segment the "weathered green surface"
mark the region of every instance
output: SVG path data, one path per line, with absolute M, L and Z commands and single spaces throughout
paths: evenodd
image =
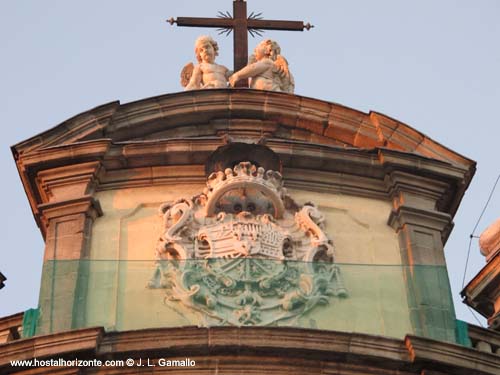
M 289 262 L 258 259 L 219 260 L 199 260 L 156 263 L 152 261 L 54 261 L 45 263 L 40 300 L 41 313 L 37 334 L 62 331 L 68 324 L 71 329 L 94 326 L 104 326 L 107 331 L 118 331 L 147 328 L 195 325 L 202 326 L 247 325 L 287 326 L 366 333 L 402 338 L 407 334 L 415 334 L 447 341 L 456 341 L 455 336 L 450 340 L 449 329 L 455 333 L 455 325 L 448 327 L 447 322 L 456 320 L 449 290 L 443 286 L 447 276 L 445 266 L 390 266 Z M 426 305 L 414 305 L 408 297 L 404 275 L 418 273 L 418 279 L 426 281 L 418 291 Z M 412 319 L 412 313 L 423 310 L 427 311 L 428 320 L 415 323 Z

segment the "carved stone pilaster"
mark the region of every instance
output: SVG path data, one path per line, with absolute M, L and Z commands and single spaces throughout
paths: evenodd
M 85 317 L 85 307 L 88 272 L 88 260 L 92 225 L 95 218 L 102 215 L 102 211 L 98 201 L 90 196 L 84 196 L 79 198 L 39 205 L 39 209 L 47 230 L 43 276 L 39 304 L 41 313 L 37 333 L 45 333 L 68 330 L 80 326 Z M 55 299 L 61 303 L 54 304 Z
M 399 235 L 401 257 L 404 268 L 411 318 L 416 334 L 448 341 L 454 341 L 454 318 L 448 313 L 453 310 L 451 298 L 451 291 L 445 265 L 443 246 L 453 226 L 451 215 L 438 211 L 439 203 L 447 191 L 448 187 L 446 183 L 398 171 L 394 171 L 385 178 L 394 207 L 387 222 Z
M 100 170 L 100 162 L 89 162 L 75 165 L 43 170 L 37 173 L 37 186 L 42 203 L 38 205 L 37 210 L 40 223 L 45 234 L 44 270 L 39 302 L 40 310 L 40 316 L 37 333 L 44 333 L 67 330 L 80 326 L 85 317 L 85 306 L 88 271 L 88 261 L 92 226 L 95 219 L 103 214 L 99 202 L 92 197 L 98 182 L 97 178 Z M 54 300 L 61 303 L 54 304 Z

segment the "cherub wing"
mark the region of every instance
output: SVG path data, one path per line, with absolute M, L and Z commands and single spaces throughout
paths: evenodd
M 294 85 L 295 85 L 293 76 L 290 72 L 288 63 L 286 59 L 282 55 L 278 55 L 274 63 L 275 65 L 276 71 L 280 79 L 280 89 L 284 92 L 293 93 L 294 89 Z
M 287 60 L 281 55 L 278 55 L 274 63 L 280 75 L 284 76 L 288 76 L 289 74 L 289 69 Z
M 181 85 L 185 88 L 188 84 L 190 80 L 193 73 L 194 68 L 194 64 L 192 62 L 188 62 L 183 68 L 180 75 L 181 81 Z

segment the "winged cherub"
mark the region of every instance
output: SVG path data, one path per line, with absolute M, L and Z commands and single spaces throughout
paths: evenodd
M 267 39 L 258 44 L 254 51 L 247 66 L 230 76 L 228 81 L 233 88 L 238 80 L 251 78 L 250 87 L 254 89 L 277 91 L 293 93 L 294 89 L 294 79 L 288 68 L 288 62 L 281 54 L 281 49 L 277 42 Z
M 218 54 L 218 45 L 216 41 L 209 36 L 199 36 L 195 43 L 195 53 L 198 63 L 195 67 L 192 63 L 188 63 L 183 69 L 181 73 L 181 83 L 185 88 L 185 90 L 189 90 L 213 88 L 227 88 L 228 77 L 233 73 L 224 66 L 215 63 L 215 59 Z

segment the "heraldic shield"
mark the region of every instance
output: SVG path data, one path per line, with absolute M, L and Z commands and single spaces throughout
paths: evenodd
M 339 268 L 334 263 L 334 245 L 324 231 L 325 217 L 313 203 L 307 203 L 301 207 L 287 194 L 281 174 L 275 171 L 258 168 L 250 162 L 240 162 L 235 167 L 210 174 L 204 192 L 189 199 L 183 199 L 160 205 L 160 212 L 164 221 L 164 229 L 156 248 L 156 270 L 148 287 L 166 289 L 165 304 L 179 304 L 198 313 L 204 325 L 227 325 L 244 326 L 287 325 L 318 306 L 330 303 L 333 297 L 347 297 L 347 291 L 343 284 Z

